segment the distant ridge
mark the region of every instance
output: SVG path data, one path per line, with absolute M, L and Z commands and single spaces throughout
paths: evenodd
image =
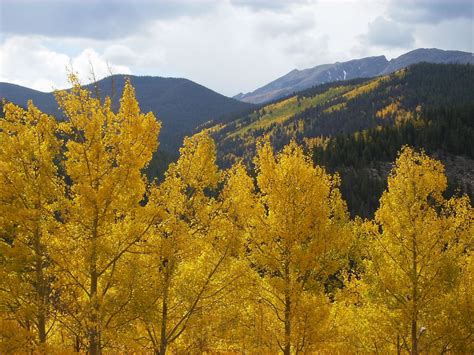
M 331 64 L 325 64 L 302 70 L 294 69 L 287 74 L 252 92 L 245 94 L 241 93 L 233 97 L 241 101 L 257 104 L 265 103 L 274 100 L 290 95 L 295 92 L 310 88 L 310 87 L 330 82 L 346 80 L 357 78 L 373 77 L 388 74 L 410 65 L 422 62 L 437 63 L 469 63 L 474 64 L 474 57 L 472 53 L 459 51 L 443 50 L 433 48 L 429 49 L 421 48 L 406 53 L 398 57 L 388 61 L 385 56 L 378 56 L 352 60 L 345 62 L 338 62 Z
M 145 76 L 119 75 L 114 75 L 88 85 L 91 90 L 96 84 L 102 97 L 112 96 L 112 80 L 117 91 L 114 104 L 117 105 L 126 77 L 130 79 L 136 91 L 136 95 L 143 112 L 152 111 L 163 124 L 160 136 L 160 149 L 176 152 L 185 136 L 193 133 L 195 128 L 207 121 L 224 116 L 238 114 L 252 108 L 252 104 L 246 103 L 224 96 L 196 83 L 186 79 Z M 45 112 L 59 118 L 63 115 L 58 109 L 53 93 L 46 93 L 9 83 L 0 83 L 0 98 L 25 107 L 28 100 L 32 99 L 35 105 Z

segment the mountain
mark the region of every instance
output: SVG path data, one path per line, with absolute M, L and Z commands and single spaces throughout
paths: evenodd
M 370 57 L 343 62 L 337 62 L 333 64 L 329 64 L 319 65 L 312 68 L 301 70 L 296 69 L 264 86 L 252 92 L 245 94 L 241 93 L 233 97 L 241 101 L 259 104 L 272 101 L 311 87 L 330 82 L 353 79 L 354 78 L 366 78 L 389 74 L 403 68 L 420 62 L 439 63 L 469 63 L 474 64 L 474 57 L 472 53 L 457 51 L 447 51 L 436 49 L 416 49 L 389 61 L 383 56 Z
M 380 196 L 385 187 L 387 174 L 401 147 L 407 145 L 426 150 L 429 154 L 437 156 L 446 164 L 451 194 L 458 189 L 471 195 L 474 190 L 474 82 L 474 66 L 467 64 L 441 64 L 419 63 L 387 75 L 369 79 L 357 79 L 328 83 L 305 90 L 263 106 L 251 113 L 230 121 L 221 120 L 205 127 L 216 140 L 220 165 L 226 167 L 242 159 L 246 164 L 251 165 L 257 140 L 265 136 L 269 137 L 274 149 L 278 151 L 292 140 L 302 144 L 313 157 L 314 162 L 340 174 L 342 183 L 342 191 L 351 211 L 355 215 L 370 217 L 377 207 Z
M 26 107 L 28 100 L 33 100 L 33 102 L 45 112 L 49 114 L 55 115 L 59 114 L 58 108 L 53 94 L 39 91 L 18 85 L 9 83 L 0 82 L 0 99 L 5 99 L 21 106 Z
M 443 64 L 454 63 L 467 63 L 474 64 L 474 54 L 460 51 L 446 51 L 433 48 L 427 49 L 421 48 L 409 52 L 389 61 L 389 63 L 383 71 L 378 74 L 382 75 L 386 75 L 413 64 L 423 62 Z
M 160 138 L 161 149 L 174 152 L 180 146 L 185 135 L 192 134 L 196 127 L 210 120 L 222 117 L 235 115 L 246 111 L 252 108 L 252 104 L 242 102 L 226 97 L 198 84 L 186 79 L 144 76 L 115 75 L 86 86 L 94 92 L 97 86 L 100 97 L 115 96 L 113 105 L 118 105 L 118 101 L 122 91 L 126 78 L 130 78 L 132 84 L 135 88 L 137 98 L 143 112 L 152 111 L 159 120 L 163 122 Z M 17 85 L 6 83 L 0 83 L 0 97 L 19 105 L 26 106 L 28 100 L 32 99 L 35 105 L 45 112 L 60 118 L 62 114 L 58 109 L 53 93 L 45 93 Z M 113 96 L 113 86 L 117 92 Z
M 400 126 L 408 122 L 415 122 L 426 111 L 443 108 L 459 108 L 474 106 L 474 66 L 467 64 L 439 64 L 419 63 L 388 75 L 370 79 L 364 78 L 328 83 L 305 90 L 263 106 L 256 110 L 237 119 L 216 121 L 204 127 L 215 137 L 222 160 L 231 163 L 241 157 L 251 159 L 256 140 L 263 136 L 270 136 L 277 150 L 293 139 L 313 145 L 330 137 L 355 134 L 359 132 L 386 127 Z M 465 150 L 473 148 L 469 152 L 474 158 L 474 147 L 466 140 L 465 147 L 461 144 L 464 134 L 471 134 L 469 128 L 457 135 L 458 144 Z M 348 163 L 354 161 L 349 151 L 344 158 Z M 468 123 L 474 126 L 472 118 Z
M 248 94 L 239 94 L 233 98 L 246 102 L 256 103 L 256 104 L 268 102 L 320 84 L 341 80 L 345 80 L 362 77 L 372 77 L 378 75 L 386 66 L 388 62 L 385 56 L 379 56 L 353 60 L 347 62 L 321 65 L 312 68 L 301 70 L 296 69 L 264 86 Z

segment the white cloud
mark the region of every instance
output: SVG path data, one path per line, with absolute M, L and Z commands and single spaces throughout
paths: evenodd
M 267 12 L 257 21 L 255 21 L 255 25 L 256 35 L 262 39 L 273 38 L 286 35 L 292 36 L 293 35 L 300 35 L 314 29 L 316 25 L 316 21 L 315 14 L 310 11 L 303 11 L 297 10 L 282 12 Z
M 42 91 L 51 91 L 54 89 L 62 89 L 68 87 L 67 76 L 67 71 L 71 66 L 83 82 L 89 82 L 91 77 L 91 64 L 96 78 L 99 79 L 109 75 L 108 63 L 105 57 L 91 48 L 85 48 L 77 56 L 71 56 L 48 48 L 44 43 L 48 41 L 40 37 L 30 37 L 16 36 L 6 39 L 0 46 L 0 81 L 13 83 L 25 86 Z M 131 74 L 131 70 L 127 66 L 110 64 L 113 73 L 118 73 Z
M 316 27 L 315 16 L 310 7 L 289 6 L 285 11 L 254 10 L 244 6 L 233 6 L 229 3 L 221 3 L 213 12 L 196 18 L 186 17 L 172 20 L 156 20 L 146 31 L 121 41 L 121 45 L 131 49 L 132 53 L 139 53 L 135 72 L 139 74 L 186 77 L 219 92 L 229 95 L 235 94 L 240 90 L 253 90 L 256 85 L 262 85 L 280 75 L 284 74 L 300 63 L 302 55 L 310 50 L 314 55 L 314 48 L 322 43 Z M 327 49 L 323 46 L 319 48 L 321 53 Z
M 141 59 L 141 57 L 139 53 L 133 51 L 128 47 L 124 45 L 120 44 L 114 44 L 107 47 L 104 51 L 103 55 L 108 61 L 121 63 L 123 65 L 128 65 L 132 66 L 137 64 Z
M 359 41 L 353 47 L 352 52 L 361 54 L 375 51 L 381 54 L 385 54 L 389 59 L 400 55 L 409 50 L 420 48 L 437 48 L 447 50 L 456 50 L 474 52 L 474 23 L 472 19 L 474 12 L 474 3 L 470 0 L 388 0 L 375 19 L 369 22 L 366 31 L 357 37 Z
M 314 3 L 314 0 L 230 0 L 230 3 L 237 6 L 241 6 L 249 8 L 258 11 L 270 9 L 275 10 L 282 10 L 287 8 L 292 5 Z
M 417 45 L 425 47 L 432 47 L 457 50 L 459 49 L 467 51 L 474 52 L 474 19 L 452 19 L 441 22 L 435 26 L 427 24 L 422 24 L 417 26 Z
M 371 45 L 379 46 L 383 48 L 389 48 L 393 47 L 398 48 L 409 48 L 414 44 L 413 29 L 410 27 L 404 27 L 397 23 L 382 16 L 378 16 L 374 21 L 369 23 L 367 34 L 362 38 L 365 40 Z
M 80 78 L 84 81 L 92 79 L 91 74 L 92 69 L 94 75 L 97 80 L 107 76 L 112 72 L 114 74 L 132 74 L 131 70 L 126 66 L 122 65 L 115 65 L 107 61 L 103 55 L 98 54 L 95 50 L 90 48 L 86 48 L 78 56 L 71 58 L 72 62 L 72 67 L 74 71 L 78 73 Z

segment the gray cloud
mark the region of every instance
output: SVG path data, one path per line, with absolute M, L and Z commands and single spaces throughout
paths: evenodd
M 134 33 L 151 21 L 157 19 L 170 19 L 185 16 L 196 16 L 210 11 L 215 7 L 215 3 L 210 0 L 159 0 L 155 1 L 147 0 L 110 1 L 100 0 L 73 0 L 69 1 L 49 0 L 42 1 L 28 0 L 2 0 L 1 9 L 2 32 L 10 34 L 23 35 L 33 34 L 54 37 L 79 37 L 99 39 L 106 39 L 119 38 Z
M 227 3 L 232 6 L 246 8 L 255 11 L 263 10 L 274 11 L 282 10 L 292 5 L 309 3 L 314 0 L 229 0 L 221 2 L 210 0 L 73 0 L 1 0 L 1 29 L 3 33 L 18 35 L 27 35 L 31 34 L 55 37 L 77 37 L 99 39 L 110 39 L 119 38 L 139 31 L 151 21 L 156 20 L 168 20 L 188 16 L 201 16 L 214 10 L 219 6 Z
M 419 23 L 435 24 L 447 20 L 463 18 L 470 19 L 474 18 L 474 2 L 470 0 L 391 0 L 388 7 L 388 16 L 395 21 L 403 23 Z
M 362 40 L 367 42 L 370 45 L 385 47 L 408 48 L 414 43 L 414 38 L 412 34 L 412 30 L 393 21 L 387 19 L 381 16 L 380 16 L 368 25 L 368 32 L 363 36 Z
M 472 20 L 466 19 L 458 19 L 456 20 L 444 21 L 435 26 L 419 26 L 417 33 L 417 41 L 428 47 L 433 47 L 447 49 L 461 49 L 465 51 L 474 52 L 474 24 Z
M 313 0 L 230 0 L 231 4 L 238 6 L 246 7 L 256 11 L 263 10 L 281 10 L 286 8 L 292 5 L 299 4 L 306 4 L 314 2 Z
M 256 29 L 259 35 L 264 37 L 276 37 L 284 35 L 291 36 L 295 36 L 311 30 L 315 28 L 316 23 L 314 15 L 312 13 L 300 12 L 296 13 L 287 12 L 283 13 L 276 13 L 273 15 L 268 15 L 261 19 L 258 24 Z

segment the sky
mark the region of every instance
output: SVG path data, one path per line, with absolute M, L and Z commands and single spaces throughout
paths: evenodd
M 0 0 L 0 81 L 13 83 L 44 91 L 68 87 L 67 76 L 68 68 L 72 68 L 85 84 L 91 80 L 91 65 L 97 80 L 111 73 L 187 78 L 227 96 L 254 90 L 296 68 L 303 69 L 322 64 L 384 54 L 388 60 L 416 48 L 436 48 L 474 52 L 474 0 L 216 0 Z

